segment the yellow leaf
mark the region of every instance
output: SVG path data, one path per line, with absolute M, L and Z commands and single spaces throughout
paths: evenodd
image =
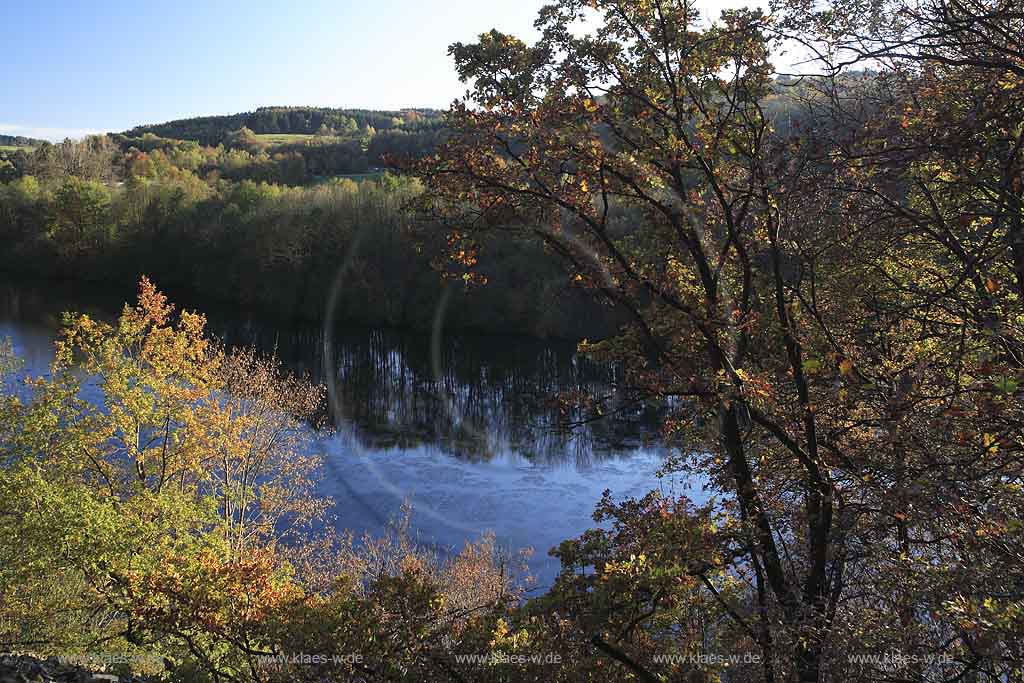
M 994 453 L 998 451 L 998 447 L 997 438 L 994 434 L 988 433 L 983 433 L 983 445 L 989 453 Z

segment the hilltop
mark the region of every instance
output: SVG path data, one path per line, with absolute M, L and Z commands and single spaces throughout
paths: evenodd
M 440 129 L 443 125 L 442 112 L 431 109 L 407 109 L 384 111 L 314 107 L 274 106 L 259 108 L 255 111 L 224 115 L 205 116 L 174 120 L 163 123 L 138 126 L 124 133 L 125 137 L 140 137 L 148 133 L 165 138 L 195 141 L 204 145 L 215 145 L 225 142 L 232 132 L 248 129 L 257 135 L 276 136 L 298 136 L 290 140 L 281 138 L 278 142 L 300 142 L 312 137 L 350 137 L 360 133 L 397 132 L 411 133 Z
M 328 176 L 374 173 L 384 166 L 388 157 L 420 157 L 434 151 L 445 132 L 442 112 L 430 109 L 407 109 L 388 111 L 310 107 L 264 107 L 251 112 L 181 119 L 158 124 L 142 125 L 111 137 L 126 151 L 133 148 L 147 153 L 157 149 L 187 153 L 200 147 L 221 147 L 249 154 L 263 165 L 287 165 L 291 169 L 286 180 L 278 174 L 260 175 L 261 179 L 279 179 L 292 185 Z
M 32 148 L 43 144 L 45 141 L 28 137 L 7 135 L 0 134 L 0 148 Z

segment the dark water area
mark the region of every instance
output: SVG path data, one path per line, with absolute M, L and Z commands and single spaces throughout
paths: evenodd
M 647 407 L 572 429 L 564 429 L 564 417 L 581 418 L 583 413 L 552 400 L 562 392 L 608 393 L 618 378 L 616 368 L 594 363 L 576 354 L 574 344 L 499 335 L 446 334 L 441 321 L 432 334 L 337 324 L 329 332 L 321 326 L 291 324 L 232 311 L 202 308 L 208 317 L 208 331 L 229 345 L 251 345 L 275 354 L 290 368 L 329 386 L 331 433 L 317 434 L 317 447 L 326 455 L 323 492 L 334 499 L 338 528 L 381 534 L 406 500 L 412 505 L 412 527 L 419 541 L 449 553 L 490 530 L 509 549 L 535 548 L 529 567 L 541 587 L 549 584 L 559 568 L 548 549 L 594 525 L 590 513 L 606 488 L 617 498 L 642 495 L 655 487 L 683 494 L 686 483 L 654 476 L 665 456 L 658 440 L 659 411 Z M 53 344 L 64 311 L 84 312 L 102 319 L 114 320 L 123 303 L 134 298 L 134 291 L 87 289 L 68 283 L 0 281 L 0 340 L 9 336 L 28 373 L 44 374 L 52 358 Z

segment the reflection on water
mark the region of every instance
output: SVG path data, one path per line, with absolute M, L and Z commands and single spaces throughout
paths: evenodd
M 309 370 L 317 382 L 334 382 L 334 415 L 351 428 L 364 446 L 380 448 L 437 445 L 452 455 L 474 461 L 488 460 L 509 450 L 536 462 L 557 463 L 570 461 L 586 467 L 591 461 L 637 446 L 656 433 L 657 415 L 651 412 L 622 416 L 571 430 L 563 428 L 566 420 L 582 417 L 579 407 L 556 400 L 567 392 L 600 392 L 617 379 L 614 369 L 594 364 L 576 355 L 571 344 L 543 344 L 534 340 L 489 336 L 459 336 L 442 340 L 437 358 L 433 358 L 429 336 L 376 329 L 342 330 L 332 335 L 331 363 L 323 364 L 324 342 L 321 330 L 294 330 L 283 336 L 276 330 L 259 330 L 250 325 L 241 333 L 224 327 L 222 334 L 231 343 L 255 343 L 263 348 L 274 348 L 290 367 Z
M 570 430 L 563 427 L 566 421 L 584 417 L 578 405 L 558 401 L 556 397 L 570 393 L 605 393 L 619 378 L 615 369 L 576 355 L 573 344 L 494 335 L 441 335 L 436 359 L 431 352 L 431 335 L 375 328 L 340 328 L 332 335 L 331 362 L 324 364 L 324 330 L 309 324 L 287 324 L 225 313 L 214 308 L 209 314 L 208 331 L 231 345 L 253 344 L 268 352 L 274 352 L 291 368 L 324 383 L 333 380 L 336 400 L 333 415 L 368 448 L 438 446 L 450 454 L 473 461 L 488 460 L 508 451 L 538 463 L 574 463 L 581 466 L 656 441 L 659 412 L 648 407 Z M 48 339 L 59 326 L 62 311 L 73 310 L 112 320 L 131 291 L 78 291 L 68 283 L 1 284 L 0 289 L 0 321 L 18 325 L 22 337 L 31 333 L 37 340 L 21 346 L 29 365 L 39 370 L 49 362 L 51 351 Z
M 605 488 L 617 496 L 640 495 L 659 484 L 654 474 L 663 458 L 657 443 L 658 412 L 648 408 L 569 430 L 562 428 L 565 419 L 583 416 L 575 403 L 561 404 L 554 397 L 571 392 L 606 393 L 618 379 L 616 368 L 593 363 L 575 354 L 573 345 L 502 336 L 444 335 L 433 355 L 430 335 L 369 328 L 340 328 L 332 336 L 329 363 L 324 363 L 324 336 L 321 328 L 244 317 L 203 306 L 209 317 L 209 331 L 231 345 L 252 344 L 275 353 L 292 369 L 310 374 L 317 382 L 334 382 L 336 433 L 319 439 L 328 457 L 325 491 L 337 500 L 338 526 L 377 534 L 406 498 L 414 504 L 414 524 L 423 540 L 444 547 L 456 547 L 485 530 L 494 530 L 501 541 L 515 547 L 533 546 L 538 549 L 531 566 L 545 584 L 558 568 L 545 550 L 592 525 L 589 513 Z M 70 285 L 0 283 L 0 337 L 11 336 L 30 373 L 42 373 L 52 357 L 52 339 L 65 309 L 112 319 L 133 292 L 81 292 Z

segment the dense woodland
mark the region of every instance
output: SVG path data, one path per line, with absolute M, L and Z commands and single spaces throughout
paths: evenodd
M 228 116 L 201 117 L 136 128 L 127 132 L 53 144 L 41 141 L 0 152 L 0 237 L 9 245 L 0 256 L 0 269 L 9 273 L 125 285 L 146 274 L 189 299 L 240 305 L 287 318 L 321 319 L 339 268 L 348 294 L 334 313 L 341 320 L 427 328 L 447 288 L 446 324 L 458 328 L 572 338 L 603 337 L 613 333 L 625 314 L 581 291 L 538 236 L 522 235 L 510 240 L 489 240 L 488 257 L 471 281 L 491 281 L 491 288 L 467 288 L 468 272 L 436 274 L 447 246 L 416 231 L 424 216 L 413 217 L 405 210 L 421 189 L 416 180 L 385 175 L 387 169 L 434 155 L 447 134 L 440 112 L 411 109 L 393 112 L 287 107 L 276 107 Z M 784 133 L 803 114 L 792 94 L 804 87 L 780 76 L 763 101 L 778 133 Z M 628 206 L 614 207 L 619 232 L 631 231 L 639 218 Z
M 484 276 L 496 286 L 469 290 L 464 280 L 443 276 L 436 267 L 447 246 L 418 237 L 406 207 L 422 189 L 418 181 L 386 174 L 368 163 L 386 153 L 401 159 L 419 157 L 434 146 L 416 133 L 366 133 L 353 126 L 354 137 L 321 143 L 319 138 L 294 134 L 303 141 L 268 142 L 247 128 L 225 132 L 226 143 L 207 148 L 193 141 L 157 137 L 147 132 L 138 137 L 109 135 L 19 150 L 0 163 L 0 239 L 7 245 L 0 255 L 0 269 L 15 274 L 131 285 L 144 273 L 192 300 L 239 305 L 285 318 L 322 319 L 336 278 L 345 293 L 332 313 L 337 320 L 429 328 L 447 288 L 446 326 L 559 337 L 603 336 L 613 331 L 617 316 L 611 307 L 596 303 L 574 284 L 536 238 L 494 242 L 494 255 Z M 368 113 L 363 121 L 393 120 Z M 174 131 L 188 134 L 188 125 Z
M 444 123 L 440 112 L 429 110 L 378 111 L 297 107 L 264 107 L 253 112 L 224 116 L 199 117 L 160 124 L 137 127 L 123 134 L 122 145 L 136 144 L 141 150 L 162 143 L 151 136 L 214 147 L 221 144 L 255 153 L 266 152 L 304 161 L 304 175 L 283 177 L 282 181 L 294 185 L 316 176 L 360 173 L 384 167 L 390 158 L 422 157 L 433 152 L 443 137 Z
M 44 143 L 45 141 L 28 137 L 0 134 L 0 148 L 34 147 Z
M 427 109 L 406 109 L 399 111 L 383 111 L 298 107 L 261 107 L 257 111 L 224 116 L 199 117 L 152 125 L 138 126 L 125 134 L 131 137 L 138 137 L 148 133 L 162 137 L 196 141 L 207 146 L 222 143 L 231 132 L 247 128 L 258 134 L 285 134 L 335 136 L 371 129 L 377 131 L 401 131 L 412 135 L 443 129 L 443 112 Z
M 598 501 L 594 528 L 552 550 L 563 570 L 549 592 L 531 596 L 516 559 L 484 537 L 447 562 L 418 547 L 399 518 L 393 535 L 360 543 L 312 532 L 329 503 L 312 495 L 320 463 L 309 439 L 325 392 L 249 351 L 227 352 L 205 337 L 202 315 L 176 311 L 148 279 L 115 324 L 69 315 L 52 371 L 0 402 L 0 645 L 46 653 L 112 651 L 158 656 L 144 672 L 158 681 L 730 681 L 996 683 L 1024 681 L 1024 123 L 1024 12 L 1010 0 L 780 2 L 770 11 L 728 10 L 708 26 L 691 4 L 638 0 L 558 0 L 538 15 L 535 45 L 494 30 L 449 51 L 470 93 L 444 115 L 445 137 L 432 156 L 402 161 L 403 179 L 296 187 L 229 179 L 213 167 L 173 162 L 174 149 L 124 150 L 113 139 L 96 139 L 39 155 L 4 186 L 4 225 L 15 248 L 84 274 L 113 252 L 144 258 L 154 240 L 186 270 L 201 256 L 172 242 L 218 245 L 217 277 L 246 277 L 271 254 L 315 262 L 325 234 L 305 243 L 294 235 L 362 213 L 407 217 L 410 238 L 446 276 L 475 291 L 493 289 L 523 241 L 559 258 L 565 278 L 626 316 L 617 333 L 579 350 L 623 369 L 615 395 L 551 397 L 589 408 L 596 420 L 623 405 L 664 404 L 663 436 L 674 451 L 664 470 L 699 477 L 714 495 L 705 505 L 660 488 L 639 499 Z M 819 75 L 778 81 L 773 59 L 797 40 Z M 285 652 L 359 655 L 317 664 L 265 659 Z M 82 373 L 102 379 L 99 405 L 80 398 Z M 778 88 L 789 85 L 793 116 L 778 116 Z M 179 210 L 219 218 L 166 223 Z M 13 383 L 18 361 L 9 350 L 0 355 Z M 590 33 L 577 31 L 580 15 L 593 12 Z M 239 152 L 228 142 L 197 155 Z

